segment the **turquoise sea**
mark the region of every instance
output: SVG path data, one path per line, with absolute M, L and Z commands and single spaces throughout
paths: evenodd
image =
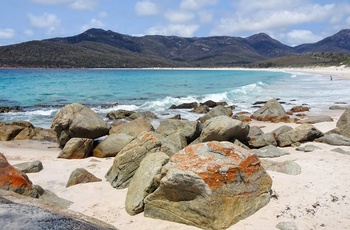
M 329 76 L 271 71 L 243 70 L 217 70 L 139 69 L 0 69 L 0 106 L 19 106 L 24 111 L 18 112 L 0 113 L 0 121 L 8 122 L 18 120 L 26 120 L 37 126 L 46 128 L 50 127 L 53 116 L 63 105 L 75 102 L 81 103 L 91 108 L 107 120 L 105 116 L 108 112 L 119 109 L 125 109 L 137 111 L 151 111 L 155 113 L 161 118 L 171 117 L 176 114 L 181 114 L 183 119 L 196 120 L 200 115 L 192 113 L 187 110 L 170 110 L 169 106 L 189 102 L 203 102 L 208 100 L 219 101 L 225 101 L 230 105 L 237 105 L 235 112 L 242 111 L 252 112 L 257 109 L 252 107 L 253 102 L 277 98 L 285 102 L 286 109 L 295 105 L 307 104 L 311 107 L 313 112 L 321 112 L 327 109 L 336 102 L 350 102 L 350 95 L 347 91 L 350 87 L 350 81 L 335 77 L 330 81 Z

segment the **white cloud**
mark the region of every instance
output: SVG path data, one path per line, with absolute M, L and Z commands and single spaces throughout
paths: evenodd
M 70 7 L 71 8 L 77 10 L 93 10 L 95 9 L 97 5 L 97 1 L 95 0 L 33 0 L 31 1 L 43 4 L 56 4 L 67 3 Z
M 7 28 L 8 29 L 0 29 L 0 39 L 9 39 L 14 37 L 15 35 L 15 30 Z
M 217 3 L 217 0 L 182 0 L 180 4 L 180 8 L 188 10 L 197 10 L 202 8 L 207 5 L 213 5 Z
M 81 31 L 85 31 L 91 28 L 101 28 L 105 26 L 105 24 L 101 21 L 94 18 L 90 20 L 88 24 L 86 24 L 81 27 Z
M 290 44 L 293 46 L 302 44 L 307 43 L 313 43 L 318 41 L 322 39 L 324 37 L 319 36 L 308 30 L 292 30 L 286 34 L 286 38 L 289 44 Z
M 99 17 L 104 18 L 108 17 L 109 16 L 107 12 L 104 11 L 99 13 Z
M 40 28 L 58 27 L 60 25 L 61 21 L 56 15 L 48 13 L 44 13 L 43 15 L 37 16 L 30 14 L 28 14 L 29 19 L 32 26 Z
M 313 5 L 309 5 L 305 4 L 305 5 L 287 9 L 283 10 L 267 9 L 259 10 L 248 12 L 244 12 L 237 10 L 238 13 L 235 14 L 230 17 L 221 18 L 219 25 L 211 32 L 214 35 L 231 34 L 235 34 L 245 32 L 263 32 L 268 30 L 277 29 L 286 29 L 287 27 L 299 24 L 320 21 L 324 20 L 330 16 L 334 7 L 334 4 L 323 5 L 323 6 L 317 4 Z M 276 1 L 270 0 L 267 4 L 270 2 L 274 2 Z
M 214 15 L 211 13 L 207 11 L 202 11 L 198 12 L 198 15 L 201 23 L 209 23 L 213 21 L 214 19 Z
M 172 23 L 181 24 L 185 23 L 192 20 L 194 18 L 194 14 L 192 12 L 186 11 L 167 11 L 165 14 L 165 18 Z
M 199 29 L 199 25 L 191 24 L 190 25 L 186 24 L 170 24 L 166 26 L 160 26 L 152 27 L 147 30 L 147 34 L 156 35 L 168 35 L 166 36 L 174 35 L 184 37 L 193 37 L 195 32 Z
M 28 36 L 33 36 L 34 35 L 34 31 L 32 30 L 28 29 L 24 31 L 24 35 L 25 34 Z
M 153 2 L 146 0 L 142 1 L 140 1 L 135 4 L 135 10 L 138 15 L 145 16 L 157 15 L 158 14 L 158 10 L 156 5 Z

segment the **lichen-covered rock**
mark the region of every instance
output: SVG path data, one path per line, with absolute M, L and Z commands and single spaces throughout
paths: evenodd
M 135 174 L 131 180 L 129 185 L 125 203 L 125 210 L 131 215 L 135 215 L 143 211 L 144 205 L 144 198 L 154 191 L 158 186 L 155 182 L 155 177 L 160 176 L 161 168 L 168 162 L 169 158 L 165 153 L 159 152 L 155 152 L 147 155 L 142 161 L 140 165 Z
M 54 117 L 52 122 L 51 127 L 57 134 L 58 142 L 61 148 L 69 141 L 68 140 L 74 137 L 95 139 L 108 134 L 110 127 L 100 116 L 90 109 L 83 105 L 76 103 L 66 105 L 56 113 Z
M 252 152 L 242 148 L 229 142 L 219 142 L 213 141 L 189 146 L 180 151 L 172 156 L 169 161 L 162 169 L 162 177 L 158 189 L 145 198 L 144 216 L 183 223 L 205 229 L 225 229 L 242 219 L 252 214 L 267 204 L 270 198 L 269 191 L 272 184 L 272 179 L 261 166 L 259 158 Z
M 84 138 L 73 138 L 68 141 L 59 155 L 58 158 L 73 159 L 82 159 L 90 156 L 92 151 L 93 145 L 93 141 L 92 139 Z
M 5 156 L 1 153 L 0 154 L 0 189 L 8 190 L 11 191 L 27 196 L 33 197 L 35 198 L 39 196 L 39 193 L 35 187 L 29 179 L 26 174 L 16 169 L 8 163 L 8 162 Z
M 136 138 L 123 148 L 114 159 L 113 165 L 109 170 L 106 175 L 106 179 L 110 182 L 113 187 L 118 188 L 126 188 L 129 184 L 132 177 L 133 177 L 141 162 L 149 153 L 156 152 L 163 152 L 170 156 L 179 150 L 163 136 L 154 132 L 143 132 Z

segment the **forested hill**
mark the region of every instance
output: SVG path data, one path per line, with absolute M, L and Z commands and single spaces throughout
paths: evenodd
M 263 66 L 276 65 L 276 60 L 286 60 L 291 57 L 300 62 L 304 58 L 312 60 L 316 63 L 331 63 L 337 58 L 337 62 L 342 62 L 347 59 L 350 53 L 350 29 L 344 29 L 334 35 L 312 44 L 304 44 L 294 47 L 287 46 L 265 34 L 261 33 L 246 38 L 227 36 L 223 36 L 192 38 L 188 38 L 173 36 L 145 36 L 139 37 L 121 34 L 109 30 L 95 29 L 90 29 L 78 35 L 69 37 L 54 38 L 38 41 L 33 41 L 12 45 L 0 47 L 0 67 L 30 67 L 53 68 L 124 68 L 157 67 L 212 67 Z M 343 58 L 339 60 L 339 55 Z

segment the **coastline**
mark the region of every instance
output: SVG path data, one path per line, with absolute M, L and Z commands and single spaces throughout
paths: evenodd
M 296 151 L 295 147 L 282 148 L 291 154 L 272 160 L 280 162 L 287 160 L 292 160 L 299 164 L 302 169 L 300 175 L 288 175 L 272 171 L 268 171 L 273 180 L 273 192 L 277 194 L 277 198 L 272 199 L 267 205 L 251 216 L 228 228 L 230 230 L 276 229 L 276 225 L 281 222 L 294 222 L 298 229 L 347 229 L 350 224 L 350 216 L 348 210 L 350 199 L 348 194 L 350 186 L 350 173 L 347 167 L 350 163 L 350 156 L 331 151 L 337 147 L 321 143 L 314 142 L 308 143 L 320 148 L 320 149 L 310 153 Z M 33 184 L 37 184 L 63 198 L 73 202 L 69 209 L 95 218 L 112 225 L 121 230 L 134 229 L 141 229 L 170 230 L 175 229 L 184 230 L 199 229 L 194 227 L 176 223 L 144 217 L 142 213 L 132 217 L 126 213 L 124 204 L 127 189 L 116 190 L 103 178 L 113 162 L 113 157 L 104 159 L 92 157 L 79 160 L 70 160 L 57 158 L 60 150 L 56 143 L 32 141 L 10 141 L 8 142 L 0 142 L 0 152 L 4 153 L 10 163 L 14 164 L 37 160 L 43 161 L 44 170 L 38 173 L 27 174 Z M 246 69 L 237 68 L 237 70 L 256 70 L 310 73 L 328 77 L 333 76 L 350 80 L 350 68 L 344 67 L 318 67 L 316 68 Z M 101 182 L 77 185 L 67 188 L 65 186 L 71 172 L 75 169 L 81 167 L 86 169 L 97 177 L 102 178 Z M 324 111 L 324 114 L 332 117 L 334 121 L 314 124 L 314 126 L 324 133 L 336 127 L 336 123 L 344 110 Z M 299 124 L 283 123 L 276 123 L 253 121 L 248 125 L 261 127 L 264 132 L 269 132 L 283 125 L 295 127 Z M 343 150 L 350 151 L 350 147 L 341 146 Z

